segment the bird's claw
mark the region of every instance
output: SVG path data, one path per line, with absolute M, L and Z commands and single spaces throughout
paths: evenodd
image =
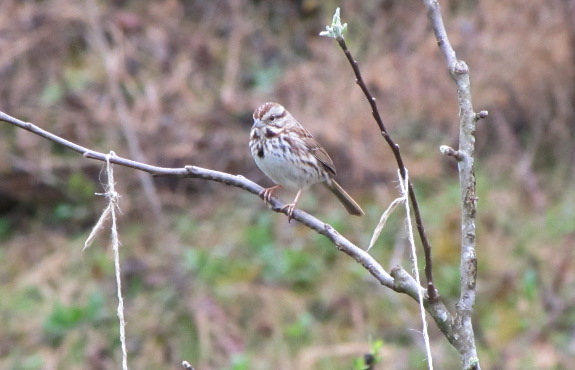
M 269 188 L 266 188 L 259 193 L 259 195 L 266 203 L 271 204 L 271 198 L 273 197 L 276 190 L 282 187 L 281 185 L 276 185 Z M 290 223 L 293 217 L 293 213 L 299 197 L 301 190 L 299 191 L 294 202 L 286 205 L 279 210 L 282 212 L 286 212 L 288 219 L 288 223 Z
M 259 195 L 266 203 L 270 203 L 271 201 L 271 199 L 277 189 L 281 188 L 281 185 L 277 185 L 269 188 L 266 188 L 259 193 Z
M 290 223 L 292 218 L 293 218 L 293 213 L 295 209 L 295 203 L 290 203 L 292 204 L 288 204 L 281 208 L 281 210 L 282 212 L 286 210 L 287 208 L 288 223 Z

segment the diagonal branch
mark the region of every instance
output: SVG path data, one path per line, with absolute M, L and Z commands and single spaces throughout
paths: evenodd
M 169 168 L 154 166 L 117 156 L 109 156 L 108 160 L 112 163 L 146 172 L 154 176 L 172 176 L 184 178 L 195 178 L 218 182 L 243 189 L 253 194 L 259 195 L 265 188 L 240 175 L 235 175 L 194 166 L 188 166 L 181 168 Z M 395 283 L 393 279 L 373 257 L 341 235 L 331 226 L 325 223 L 301 210 L 295 209 L 292 217 L 313 230 L 327 237 L 338 249 L 352 257 L 361 264 L 383 285 L 396 290 Z M 69 141 L 42 129 L 34 124 L 19 120 L 0 111 L 0 120 L 17 126 L 77 152 L 88 158 L 106 162 L 106 154 L 89 149 Z M 284 203 L 277 198 L 272 197 L 270 204 L 273 211 L 288 214 Z M 401 290 L 412 295 L 417 292 L 417 287 L 409 286 L 402 286 Z
M 409 273 L 399 266 L 394 267 L 389 273 L 370 255 L 340 234 L 330 225 L 301 210 L 295 209 L 292 218 L 327 238 L 341 251 L 354 259 L 359 263 L 374 277 L 383 285 L 397 292 L 406 294 L 418 302 L 420 292 L 424 290 Z M 172 176 L 184 178 L 194 178 L 217 182 L 242 189 L 256 195 L 260 194 L 264 188 L 240 175 L 235 175 L 195 166 L 187 166 L 183 168 L 168 168 L 155 166 L 116 156 L 108 156 L 108 160 L 112 163 L 149 173 L 153 176 Z M 51 133 L 31 123 L 19 120 L 0 111 L 0 120 L 31 132 L 79 153 L 87 158 L 106 162 L 106 154 L 92 150 L 74 143 Z M 423 302 L 426 309 L 453 346 L 456 347 L 457 339 L 453 329 L 454 318 L 440 300 L 432 301 L 428 299 Z M 277 198 L 272 197 L 270 203 L 272 210 L 276 212 L 287 214 L 288 210 L 284 208 L 285 204 Z
M 398 144 L 396 144 L 389 134 L 380 115 L 376 102 L 376 100 L 370 92 L 362 76 L 357 62 L 353 57 L 346 44 L 343 35 L 335 38 L 346 56 L 353 69 L 356 78 L 356 82 L 359 86 L 366 97 L 371 107 L 373 116 L 380 130 L 382 135 L 390 147 L 396 160 L 402 179 L 406 180 L 406 170 Z M 421 214 L 412 183 L 408 181 L 408 192 L 415 217 L 417 229 L 423 246 L 425 261 L 425 272 L 427 283 L 427 295 L 430 301 L 435 301 L 439 299 L 439 295 L 434 285 L 433 281 L 432 264 L 431 247 L 425 231 Z

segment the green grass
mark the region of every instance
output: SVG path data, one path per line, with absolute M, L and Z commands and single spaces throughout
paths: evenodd
M 381 354 L 381 360 L 393 369 L 403 363 L 414 369 L 427 368 L 422 348 L 415 345 L 412 330 L 420 330 L 416 303 L 381 286 L 357 263 L 336 249 L 327 239 L 295 223 L 288 224 L 285 217 L 257 207 L 234 210 L 214 208 L 210 218 L 198 218 L 188 212 L 170 215 L 168 232 L 177 234 L 168 238 L 126 215 L 121 215 L 120 230 L 124 292 L 131 366 L 135 368 L 161 368 L 187 360 L 199 368 L 244 369 L 280 368 L 285 364 L 296 369 L 305 354 L 322 353 L 313 359 L 313 369 L 361 369 L 364 353 Z M 102 361 L 118 365 L 119 349 L 114 270 L 106 232 L 86 251 L 80 252 L 88 230 L 73 236 L 47 229 L 36 235 L 8 234 L 1 256 L 4 266 L 1 274 L 5 279 L 0 306 L 0 317 L 8 323 L 0 335 L 0 343 L 12 343 L 0 356 L 0 368 L 37 369 L 48 360 L 64 368 L 81 367 L 93 351 L 104 354 Z M 544 322 L 545 310 L 540 304 L 542 292 L 553 276 L 554 251 L 540 248 L 541 243 L 559 242 L 572 231 L 569 207 L 558 203 L 544 215 L 517 212 L 500 224 L 491 222 L 521 204 L 519 196 L 504 205 L 483 186 L 478 186 L 482 213 L 478 221 L 479 290 L 474 321 L 482 339 L 479 343 L 484 367 L 499 362 L 499 346 L 519 338 Z M 434 249 L 436 282 L 449 308 L 459 295 L 459 275 L 457 190 L 455 185 L 439 188 L 433 197 L 421 197 L 422 212 L 431 220 L 426 224 Z M 348 218 L 335 202 L 319 210 L 351 240 L 365 243 L 385 206 L 368 205 L 365 219 Z M 404 238 L 403 209 L 396 210 L 372 253 L 386 267 L 398 239 Z M 458 365 L 458 356 L 430 321 L 431 338 L 437 366 L 445 368 Z M 324 353 L 325 348 L 338 348 L 360 342 L 354 354 Z M 560 329 L 549 332 L 549 339 L 558 344 L 568 334 Z M 401 261 L 404 268 L 411 270 L 408 250 Z M 567 327 L 574 317 L 566 316 L 559 321 Z M 557 351 L 566 353 L 568 348 L 556 344 Z M 255 201 L 238 196 L 238 203 Z M 536 227 L 541 219 L 550 227 Z M 558 295 L 569 290 L 559 286 Z

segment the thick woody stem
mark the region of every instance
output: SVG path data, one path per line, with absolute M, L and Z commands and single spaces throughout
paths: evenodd
M 431 24 L 439 47 L 446 60 L 448 69 L 457 87 L 460 116 L 459 149 L 453 153 L 458 162 L 462 209 L 461 214 L 462 225 L 460 270 L 461 274 L 460 289 L 460 298 L 456 305 L 454 329 L 459 339 L 455 346 L 461 356 L 463 369 L 481 369 L 477 353 L 472 322 L 472 313 L 476 295 L 477 264 L 475 223 L 477 202 L 474 169 L 474 158 L 476 122 L 480 119 L 487 117 L 487 111 L 482 111 L 476 114 L 473 110 L 468 65 L 463 61 L 457 59 L 456 54 L 449 41 L 442 18 L 439 3 L 435 0 L 423 0 Z M 446 154 L 450 155 L 450 151 L 446 150 Z

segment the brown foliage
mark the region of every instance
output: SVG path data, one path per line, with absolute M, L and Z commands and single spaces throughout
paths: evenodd
M 351 71 L 333 43 L 316 35 L 330 19 L 331 8 L 315 3 L 224 1 L 103 3 L 96 12 L 86 8 L 85 3 L 56 0 L 42 3 L 7 1 L 2 3 L 0 68 L 2 109 L 80 143 L 102 150 L 112 149 L 128 157 L 121 124 L 133 126 L 148 162 L 168 166 L 192 164 L 245 174 L 258 180 L 264 179 L 252 163 L 245 145 L 252 109 L 265 100 L 277 100 L 293 111 L 329 150 L 339 168 L 349 168 L 351 176 L 340 178 L 347 186 L 393 178 L 395 169 L 372 121 L 368 106 L 354 83 Z M 477 110 L 488 109 L 492 115 L 479 129 L 479 152 L 517 162 L 527 153 L 529 172 L 535 156 L 541 154 L 534 165 L 550 165 L 568 156 L 573 143 L 572 115 L 573 91 L 573 26 L 562 2 L 501 2 L 489 0 L 480 2 L 450 3 L 445 15 L 452 41 L 460 57 L 470 62 Z M 435 177 L 441 169 L 426 162 L 429 153 L 438 153 L 437 144 L 455 144 L 457 129 L 456 98 L 420 3 L 387 1 L 380 3 L 343 3 L 343 18 L 350 24 L 349 41 L 380 104 L 388 127 L 404 147 L 412 175 Z M 70 165 L 50 145 L 28 145 L 30 134 L 16 131 L 14 142 L 2 144 L 2 176 L 7 176 L 14 168 L 30 173 L 49 173 Z M 125 99 L 130 122 L 123 124 L 118 112 L 119 99 Z M 122 97 L 111 95 L 112 84 L 119 86 Z M 12 155 L 21 159 L 17 162 L 6 162 Z

